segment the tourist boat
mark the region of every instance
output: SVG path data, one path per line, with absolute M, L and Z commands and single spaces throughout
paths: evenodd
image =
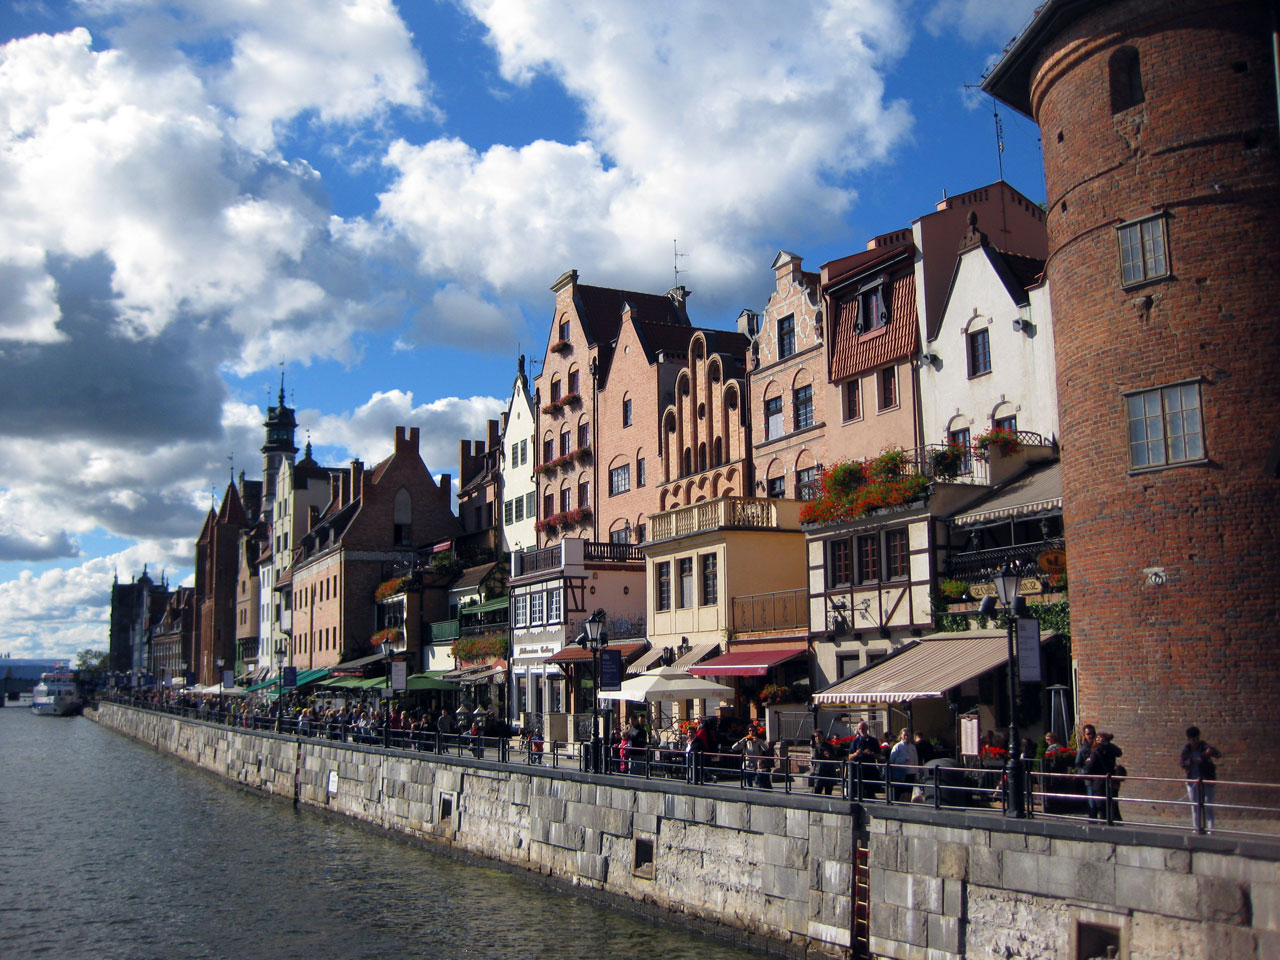
M 39 715 L 64 716 L 70 715 L 80 712 L 81 705 L 72 674 L 68 673 L 43 673 L 40 681 L 32 690 L 32 712 Z

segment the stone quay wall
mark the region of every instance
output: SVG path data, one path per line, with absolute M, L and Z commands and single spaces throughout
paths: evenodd
M 910 804 L 860 806 L 836 799 L 737 790 L 627 777 L 590 777 L 574 769 L 496 765 L 466 757 L 441 757 L 231 728 L 104 703 L 88 717 L 247 788 L 467 854 L 499 860 L 571 885 L 630 900 L 664 914 L 792 955 L 869 956 L 911 960 L 1042 958 L 1065 960 L 1103 956 L 1112 944 L 1121 960 L 1259 960 L 1280 956 L 1280 846 L 1219 838 L 1057 821 L 1006 821 L 984 813 L 941 811 Z

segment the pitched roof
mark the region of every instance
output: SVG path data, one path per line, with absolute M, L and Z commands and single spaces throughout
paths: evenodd
M 455 581 L 450 585 L 450 589 L 457 590 L 474 588 L 482 583 L 497 566 L 496 562 L 485 564 L 464 569 Z
M 827 278 L 822 290 L 826 294 L 833 287 L 860 273 L 867 272 L 882 264 L 889 262 L 913 250 L 915 245 L 911 242 L 907 242 L 884 247 L 879 247 L 823 264 L 822 270 Z
M 1027 289 L 1040 281 L 1044 271 L 1045 261 L 1040 259 L 1006 252 L 987 246 L 986 251 L 988 257 L 1015 304 L 1024 305 L 1029 302 Z
M 856 331 L 860 298 L 851 289 L 848 295 L 832 304 L 831 363 L 831 380 L 838 381 L 912 355 L 919 349 L 919 338 L 914 273 L 907 272 L 891 278 L 886 297 L 889 319 L 885 326 L 863 333 Z

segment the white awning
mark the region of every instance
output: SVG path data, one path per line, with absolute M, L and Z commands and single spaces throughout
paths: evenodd
M 959 633 L 930 635 L 890 657 L 815 694 L 812 701 L 822 704 L 846 704 L 891 703 L 945 696 L 948 690 L 1007 661 L 1008 641 L 1005 630 L 976 630 Z

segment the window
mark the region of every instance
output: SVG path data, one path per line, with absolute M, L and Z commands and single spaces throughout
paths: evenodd
M 527 595 L 517 595 L 514 600 L 514 625 L 517 627 L 523 627 L 528 625 L 528 599 Z
M 785 498 L 785 475 L 768 478 L 766 485 L 766 495 L 770 498 Z
M 994 419 L 993 424 L 993 428 L 1017 434 L 1017 421 L 1016 414 L 1004 417 L 999 417 Z
M 795 353 L 795 332 L 794 315 L 789 315 L 778 320 L 778 359 L 785 359 Z
M 524 518 L 524 501 L 522 497 L 516 499 L 514 502 L 514 522 L 521 522 Z M 507 506 L 511 506 L 511 502 L 508 502 Z
M 524 464 L 527 463 L 528 457 L 528 448 L 529 444 L 527 439 L 520 442 L 520 464 Z
M 560 588 L 556 588 L 551 590 L 547 591 L 546 598 L 547 598 L 546 623 L 551 624 L 560 623 L 563 618 L 563 597 Z
M 535 516 L 536 492 L 528 492 L 525 496 L 525 512 L 526 518 L 533 519 Z
M 765 400 L 764 406 L 765 424 L 765 440 L 772 439 L 784 435 L 783 419 L 782 396 L 777 396 Z
M 578 506 L 582 508 L 590 505 L 589 494 L 590 482 L 584 481 L 579 483 L 578 488 Z
M 579 371 L 575 369 L 570 371 L 568 378 L 568 394 L 575 394 L 579 393 Z
M 529 625 L 534 626 L 543 624 L 544 620 L 544 595 L 541 591 L 529 594 Z
M 577 447 L 581 449 L 588 447 L 590 442 L 590 424 L 585 422 L 578 425 Z
M 831 587 L 851 584 L 851 551 L 849 539 L 831 540 L 829 550 L 830 566 L 829 571 Z
M 812 426 L 814 422 L 813 393 L 812 385 L 806 385 L 794 390 L 794 406 L 795 430 L 805 429 Z
M 566 486 L 560 490 L 560 508 L 561 512 L 568 512 L 572 507 L 572 492 L 571 488 Z
M 569 328 L 569 322 L 566 318 L 560 321 L 558 331 L 558 339 L 561 341 L 567 341 L 569 338 L 570 329 Z
M 694 587 L 693 568 L 693 557 L 684 557 L 677 560 L 679 573 L 678 588 L 678 607 L 687 608 L 692 606 L 694 602 L 693 591 Z
M 908 533 L 906 529 L 897 529 L 884 532 L 885 580 L 895 580 L 908 578 L 910 569 L 909 562 Z
M 630 464 L 625 464 L 609 470 L 610 496 L 618 495 L 630 491 Z
M 519 459 L 519 444 L 513 442 L 511 446 L 511 454 L 510 461 L 513 466 L 518 466 L 520 462 Z
M 963 448 L 963 459 L 959 467 L 958 473 L 965 475 L 972 473 L 972 453 L 970 443 L 971 435 L 968 427 L 960 429 L 953 430 L 948 433 L 948 443 Z
M 1135 48 L 1127 46 L 1119 49 L 1111 57 L 1109 63 L 1111 106 L 1113 114 L 1117 113 L 1143 102 L 1145 97 L 1142 81 L 1139 54 Z
M 898 402 L 896 380 L 896 367 L 891 366 L 883 369 L 880 374 L 880 410 L 886 410 L 897 406 Z
M 616 544 L 630 544 L 630 528 L 625 526 L 620 528 L 615 529 L 610 532 L 610 542 Z
M 636 487 L 644 487 L 646 483 L 645 462 L 645 458 L 638 458 L 636 465 Z
M 717 557 L 714 553 L 700 555 L 701 591 L 701 605 L 713 605 L 717 602 L 718 592 Z
M 559 456 L 564 457 L 570 453 L 570 434 L 568 430 L 564 430 L 560 435 Z
M 880 577 L 879 554 L 879 534 L 869 534 L 857 537 L 858 561 L 858 583 L 879 581 Z
M 1131 466 L 1137 468 L 1197 460 L 1205 458 L 1199 384 L 1191 383 L 1166 387 L 1127 396 L 1127 409 Z
M 543 456 L 542 461 L 545 465 L 555 459 L 554 444 L 554 440 L 549 437 L 544 440 L 543 447 Z
M 556 402 L 560 401 L 562 394 L 562 384 L 560 379 L 558 377 L 552 381 L 551 388 L 551 401 Z
M 514 522 L 513 517 L 513 507 L 514 501 L 507 500 L 504 504 L 504 523 L 510 525 Z
M 843 417 L 845 421 L 858 420 L 861 416 L 860 381 L 855 379 L 846 382 L 842 385 Z
M 647 524 L 638 524 L 635 529 L 635 539 L 637 544 L 646 542 L 647 536 Z
M 1167 275 L 1168 271 L 1167 263 L 1164 222 L 1163 216 L 1118 227 L 1122 273 L 1122 285 L 1128 286 Z
M 986 327 L 972 332 L 968 334 L 968 351 L 969 377 L 975 377 L 991 372 L 991 363 L 989 331 Z
M 863 333 L 885 327 L 888 321 L 888 317 L 883 298 L 883 289 L 880 285 L 860 293 L 860 319 Z
M 819 492 L 819 468 L 815 465 L 797 471 L 796 483 L 797 491 L 797 498 L 804 501 L 810 501 L 817 498 Z
M 655 564 L 656 587 L 655 592 L 657 610 L 669 610 L 671 606 L 671 573 L 669 561 L 664 561 Z
M 554 495 L 548 491 L 543 498 L 543 518 L 545 519 L 551 516 L 555 513 L 555 508 Z
M 622 406 L 622 424 L 623 428 L 632 426 L 632 401 L 629 399 L 624 399 Z

